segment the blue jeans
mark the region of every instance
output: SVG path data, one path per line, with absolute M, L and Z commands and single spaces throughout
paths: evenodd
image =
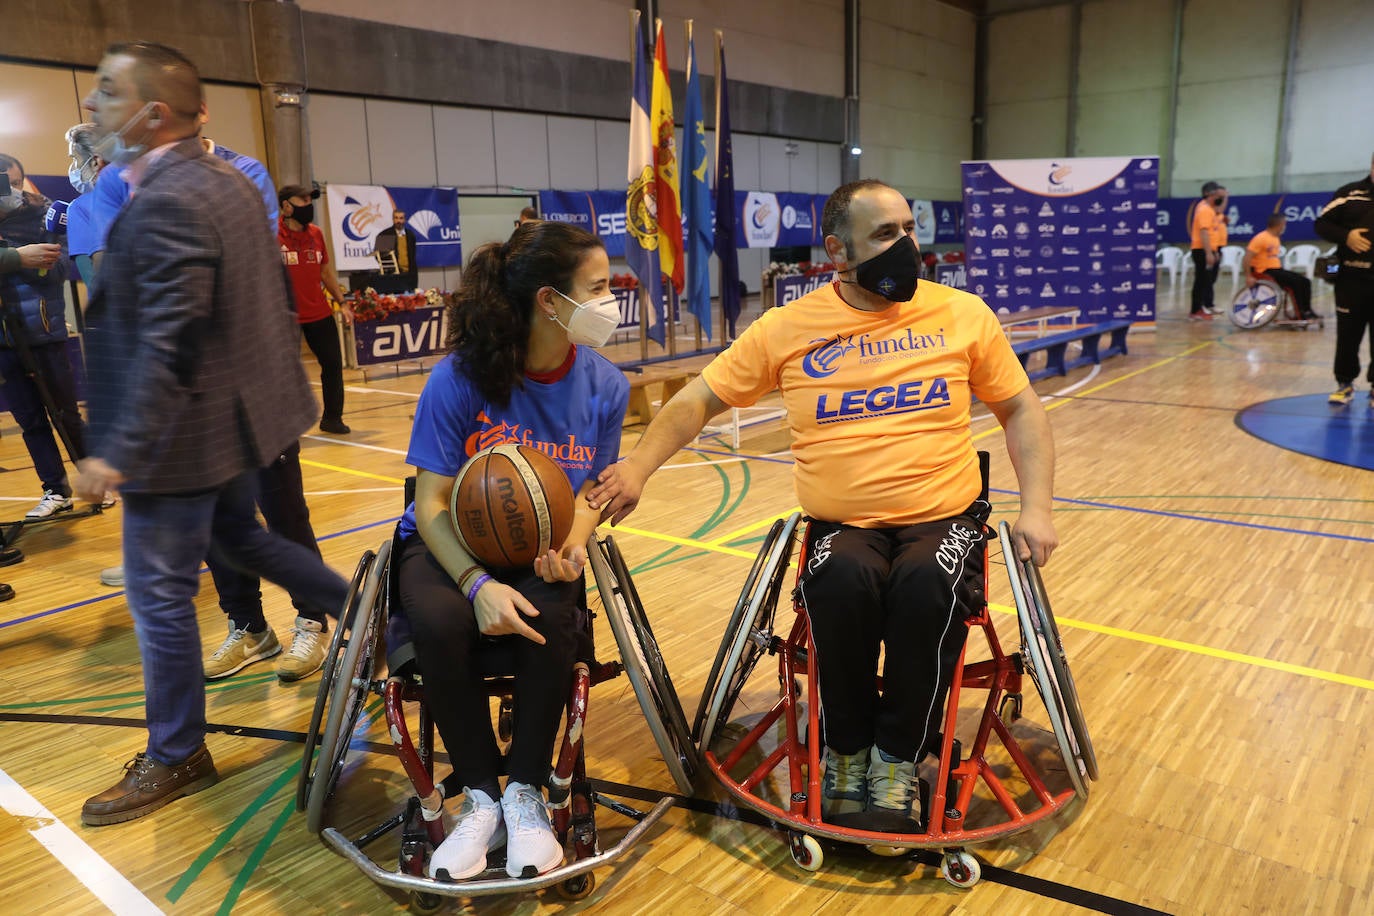
M 307 548 L 264 530 L 255 516 L 256 472 L 248 472 L 215 489 L 189 494 L 124 494 L 123 545 L 127 597 L 134 622 L 144 670 L 146 717 L 149 734 L 147 754 L 162 764 L 175 764 L 189 757 L 203 743 L 206 729 L 202 650 L 194 600 L 200 586 L 199 565 L 210 552 L 234 567 L 258 575 L 337 614 L 346 596 L 347 584 Z
M 71 496 L 71 491 L 61 453 L 54 435 L 54 424 L 60 426 L 76 452 L 69 456 L 74 463 L 85 456 L 84 429 L 77 403 L 76 383 L 64 343 L 44 343 L 29 346 L 37 373 L 41 376 L 56 411 L 51 417 L 35 382 L 28 374 L 17 352 L 7 347 L 0 347 L 0 376 L 4 381 L 4 393 L 10 412 L 21 429 L 23 438 L 43 488 L 63 496 Z

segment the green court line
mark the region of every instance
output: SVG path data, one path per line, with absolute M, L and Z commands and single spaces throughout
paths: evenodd
M 168 892 L 166 896 L 169 901 L 176 902 L 217 855 L 262 807 L 284 787 L 297 777 L 302 763 L 298 761 L 288 767 L 231 822 L 193 862 Z
M 124 699 L 136 697 L 143 698 L 146 691 L 140 690 L 90 697 L 58 699 L 11 704 L 0 704 L 0 709 L 22 709 L 101 702 L 109 700 Z M 247 675 L 228 682 L 206 686 L 207 693 L 220 692 L 230 689 L 262 683 L 276 677 L 275 673 L 265 674 Z M 125 704 L 109 708 L 118 709 L 142 704 L 141 698 L 138 703 Z M 109 710 L 93 710 L 100 713 Z
M 217 916 L 228 916 L 251 877 L 286 824 L 295 808 L 294 799 L 290 799 L 283 807 L 249 855 L 236 877 L 217 912 Z
M 217 684 L 207 685 L 206 694 L 219 694 L 238 689 L 260 685 L 276 678 L 275 672 L 251 675 Z M 91 712 L 103 713 L 144 706 L 146 700 L 140 700 L 95 709 Z

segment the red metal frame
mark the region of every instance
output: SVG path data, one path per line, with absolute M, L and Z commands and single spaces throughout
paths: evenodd
M 728 792 L 744 805 L 802 833 L 850 843 L 911 848 L 949 848 L 996 839 L 1020 832 L 1061 811 L 1076 795 L 1072 788 L 1053 795 L 1000 716 L 999 707 L 1008 695 L 1021 695 L 1022 674 L 1015 657 L 1003 653 L 986 606 L 965 622 L 969 629 L 982 630 L 992 658 L 966 665 L 967 640 L 956 667 L 946 709 L 938 773 L 931 795 L 926 833 L 900 834 L 853 829 L 824 823 L 821 814 L 820 741 L 802 743 L 797 712 L 798 697 L 793 687 L 798 675 L 806 675 L 807 738 L 819 735 L 816 665 L 806 614 L 794 604 L 796 616 L 788 638 L 778 646 L 780 699 L 722 760 L 708 749 L 703 749 L 705 762 Z M 994 733 L 1040 805 L 1031 811 L 1023 811 L 985 757 L 989 742 Z M 986 690 L 987 696 L 973 742 L 957 765 L 952 760 L 961 693 L 967 690 Z M 1007 818 L 1000 823 L 967 829 L 963 821 L 979 782 L 985 785 Z M 775 749 L 741 779 L 731 774 L 781 718 L 786 734 Z M 785 810 L 760 796 L 755 790 L 785 761 L 788 767 L 789 804 Z M 805 569 L 804 546 L 796 568 Z M 987 571 L 985 563 L 983 595 L 987 595 Z M 949 798 L 953 786 L 957 790 L 954 800 Z

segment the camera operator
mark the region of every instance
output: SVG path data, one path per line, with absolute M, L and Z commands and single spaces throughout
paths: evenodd
M 59 245 L 48 243 L 42 223 L 49 201 L 40 195 L 22 191 L 25 178 L 22 166 L 14 157 L 0 154 L 0 238 L 6 248 L 18 250 L 0 261 L 0 265 L 18 263 L 16 268 L 0 272 L 0 302 L 3 306 L 3 332 L 0 336 L 0 375 L 3 379 L 9 409 L 19 426 L 45 493 L 36 506 L 25 514 L 26 519 L 45 519 L 72 508 L 72 491 L 54 434 L 55 425 L 74 463 L 85 456 L 83 423 L 77 404 L 75 377 L 66 350 L 68 332 L 63 284 L 67 276 Z

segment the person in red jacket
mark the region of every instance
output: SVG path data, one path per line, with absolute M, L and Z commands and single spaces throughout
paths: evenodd
M 342 420 L 344 397 L 342 352 L 332 310 L 324 295 L 324 289 L 338 302 L 346 324 L 351 324 L 353 315 L 328 256 L 327 247 L 321 230 L 314 223 L 314 202 L 320 191 L 299 185 L 287 185 L 277 189 L 281 216 L 278 232 L 279 249 L 290 278 L 301 332 L 319 363 L 322 389 L 323 413 L 319 427 L 324 432 L 346 434 L 352 431 Z

